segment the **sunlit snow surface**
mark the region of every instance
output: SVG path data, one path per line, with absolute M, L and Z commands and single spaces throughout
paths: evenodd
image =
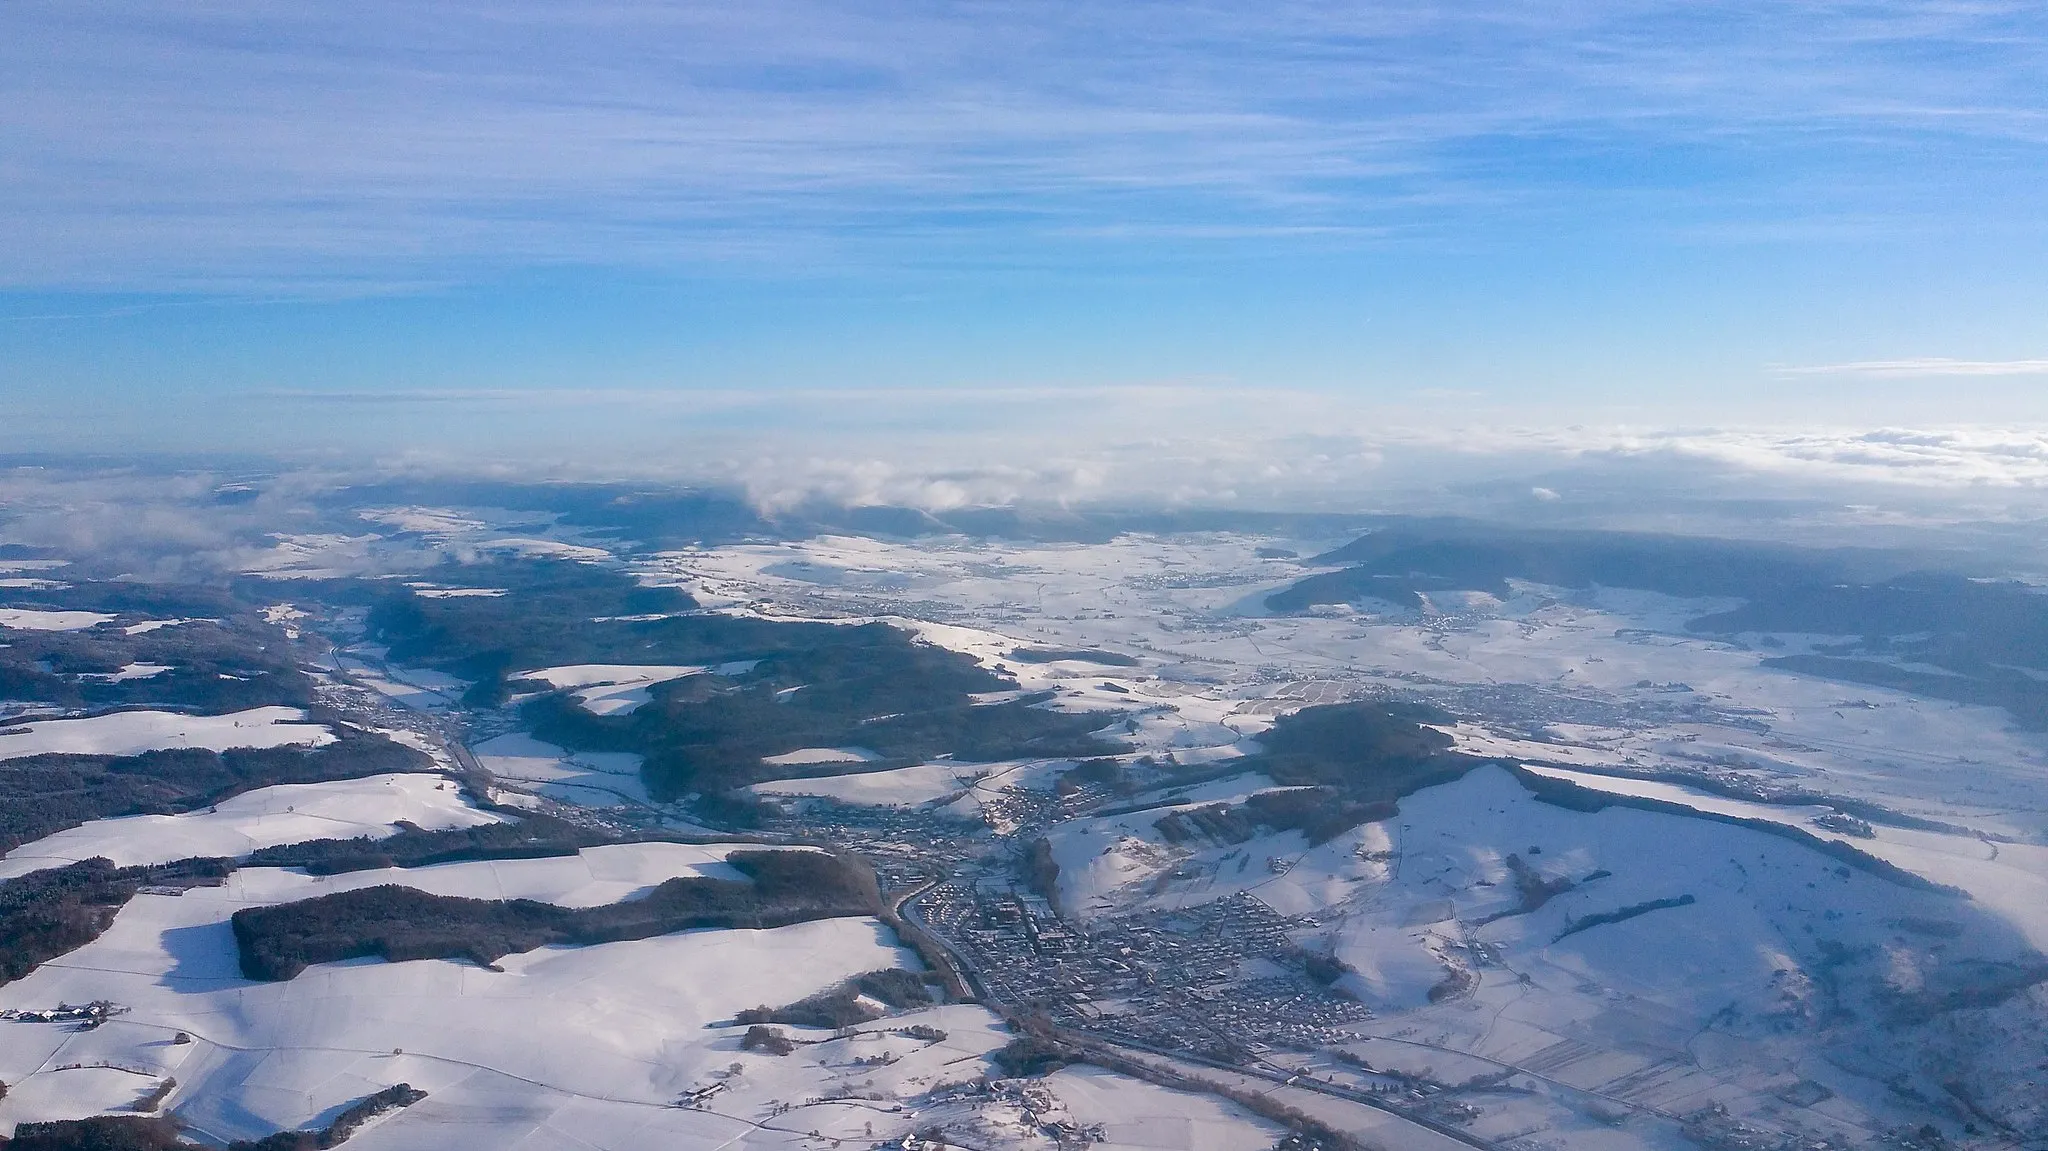
M 84 611 L 67 611 L 9 608 L 0 608 L 0 628 L 49 631 L 74 631 L 88 629 L 113 620 L 113 615 Z
M 654 685 L 705 672 L 707 668 L 696 666 L 607 665 L 587 664 L 547 668 L 522 673 L 516 678 L 544 682 L 557 689 L 570 689 L 583 708 L 597 715 L 620 715 L 630 713 L 651 700 L 649 689 Z
M 571 752 L 523 733 L 511 733 L 476 744 L 471 750 L 481 765 L 495 777 L 560 801 L 598 806 L 648 802 L 649 798 L 640 774 L 641 756 L 629 752 Z
M 1132 911 L 1173 912 L 1244 891 L 1289 918 L 1303 947 L 1330 948 L 1353 968 L 1343 984 L 1375 1009 L 1349 1048 L 1375 1065 L 1456 1082 L 1513 1072 L 1470 1133 L 1517 1148 L 1689 1148 L 1671 1117 L 1717 1103 L 1871 1141 L 1959 1081 L 2008 1117 L 2048 1100 L 2048 1002 L 2039 986 L 1986 1006 L 1925 1013 L 1945 995 L 2025 970 L 2048 940 L 2048 744 L 1999 712 L 1763 668 L 1761 643 L 1701 638 L 1683 625 L 1729 602 L 1516 585 L 1508 597 L 1441 597 L 1427 612 L 1368 602 L 1276 617 L 1262 600 L 1313 569 L 1256 554 L 1274 544 L 1307 556 L 1341 541 L 1193 535 L 1072 545 L 833 538 L 677 552 L 640 565 L 643 579 L 683 585 L 706 606 L 747 615 L 889 622 L 1004 671 L 1060 709 L 1096 712 L 1140 753 L 1226 773 L 1282 712 L 1389 693 L 1443 705 L 1459 747 L 1587 787 L 1692 808 L 1697 816 L 1615 807 L 1587 813 L 1544 804 L 1498 766 L 1406 798 L 1398 815 L 1313 846 L 1296 831 L 1235 844 L 1167 843 L 1155 823 L 1175 806 L 1236 801 L 1273 783 L 1248 772 L 1141 799 L 1159 807 L 1056 824 L 1049 832 L 1064 910 L 1089 922 Z M 800 1146 L 866 1147 L 939 1119 L 988 1148 L 1044 1145 L 998 1108 L 906 1114 L 927 1087 L 984 1073 L 986 1053 L 1007 1040 L 980 1008 L 953 1006 L 916 1016 L 952 1033 L 938 1048 L 890 1035 L 821 1042 L 785 1059 L 738 1052 L 732 1011 L 799 998 L 860 970 L 913 961 L 872 921 L 842 920 L 765 932 L 707 932 L 509 957 L 501 973 L 449 962 L 326 964 L 283 986 L 237 979 L 225 919 L 234 907 L 379 882 L 588 905 L 630 896 L 673 874 L 720 874 L 723 848 L 634 845 L 574 857 L 314 878 L 251 868 L 216 891 L 137 898 L 100 941 L 0 990 L 0 1007 L 108 997 L 138 1008 L 92 1034 L 0 1022 L 0 1081 L 97 1058 L 181 1080 L 171 1103 L 209 1135 L 238 1138 L 300 1123 L 399 1079 L 435 1095 L 351 1140 L 359 1147 Z M 1070 761 L 930 764 L 802 779 L 863 749 L 805 749 L 759 791 L 795 804 L 928 805 L 998 826 L 1006 788 L 1046 791 Z M 1275 1132 L 1230 1108 L 1086 1070 L 1051 1077 L 1069 1117 L 1096 1116 L 1113 1146 L 1267 1147 Z M 577 755 L 517 733 L 475 747 L 486 768 L 546 795 L 594 805 L 644 802 L 635 758 Z M 0 1130 L 20 1118 L 110 1106 L 127 1081 L 48 1082 L 44 1072 L 0 1104 Z M 636 707 L 664 667 L 569 673 L 551 687 Z M 1968 831 L 1915 830 L 1878 821 L 1867 839 L 1815 824 L 1829 796 Z M 1836 841 L 1972 897 L 1903 885 L 1815 850 Z M 1670 778 L 1796 789 L 1819 800 L 1790 805 L 1733 799 Z M 1571 889 L 1523 911 L 1509 856 Z M 702 1111 L 667 1106 L 738 1063 L 742 1072 Z M 522 543 L 445 518 L 404 520 L 409 529 Z M 1356 1073 L 1324 1057 L 1275 1052 L 1274 1061 L 1339 1077 Z M 1823 637 L 1783 635 L 1771 654 L 1807 651 Z M 299 566 L 318 566 L 355 545 L 337 538 Z M 161 1044 L 169 1028 L 200 1037 L 190 1048 Z
M 219 716 L 197 716 L 150 710 L 126 711 L 91 717 L 38 721 L 0 730 L 0 760 L 52 753 L 128 756 L 156 749 L 199 748 L 223 751 L 235 748 L 267 748 L 283 746 L 323 746 L 337 739 L 326 725 L 310 722 L 304 710 L 283 706 L 267 706 Z
M 736 1012 L 752 1006 L 793 1002 L 864 971 L 917 963 L 877 921 L 847 917 L 770 930 L 692 931 L 632 942 L 544 949 L 503 958 L 497 971 L 445 960 L 322 964 L 283 984 L 241 980 L 227 919 L 235 909 L 393 881 L 444 894 L 589 906 L 632 897 L 674 875 L 738 876 L 721 862 L 737 845 L 636 844 L 588 849 L 576 856 L 311 877 L 285 869 L 243 869 L 222 888 L 135 898 L 100 940 L 0 990 L 0 1007 L 22 1009 L 107 997 L 134 1009 L 92 1032 L 0 1020 L 0 1079 L 17 1086 L 0 1105 L 0 1133 L 18 1122 L 120 1108 L 169 1075 L 179 1082 L 167 1104 L 198 1132 L 223 1140 L 308 1124 L 385 1085 L 403 1081 L 431 1092 L 428 1100 L 363 1130 L 350 1145 L 386 1149 L 477 1147 L 818 1146 L 810 1131 L 871 1146 L 939 1117 L 970 1126 L 995 1145 L 1048 1146 L 1019 1116 L 983 1105 L 944 1105 L 920 1118 L 916 1102 L 926 1091 L 986 1074 L 988 1054 L 1010 1038 L 977 1006 L 944 1006 L 876 1022 L 848 1036 L 790 1027 L 803 1046 L 788 1058 L 741 1050 Z M 1230 1105 L 1091 1071 L 1054 1084 L 1076 1115 L 1113 1120 L 1112 1146 L 1159 1146 L 1150 1133 L 1174 1132 L 1177 1146 L 1236 1151 L 1271 1146 L 1275 1129 Z M 890 1033 L 912 1023 L 938 1028 L 949 1037 L 936 1043 Z M 72 1064 L 118 1064 L 122 1078 L 54 1070 Z M 724 1086 L 696 1110 L 673 1106 L 683 1094 Z M 178 1030 L 194 1036 L 189 1046 L 165 1042 Z
M 264 787 L 225 800 L 209 809 L 174 815 L 142 815 L 94 821 L 18 847 L 0 860 L 0 879 L 95 857 L 106 857 L 120 867 L 169 862 L 192 857 L 239 857 L 259 848 L 316 839 L 380 838 L 392 834 L 401 820 L 429 830 L 498 822 L 502 817 L 477 810 L 463 799 L 456 783 L 432 774 L 391 774 L 352 780 Z
M 1063 709 L 1124 709 L 1131 721 L 1113 733 L 1146 753 L 1196 765 L 1249 752 L 1275 715 L 1308 704 L 1390 695 L 1436 703 L 1464 719 L 1445 728 L 1463 751 L 1540 765 L 1587 788 L 1649 796 L 1700 816 L 1612 808 L 1591 815 L 1542 804 L 1499 768 L 1408 798 L 1397 818 L 1313 847 L 1295 832 L 1233 845 L 1168 844 L 1154 824 L 1175 804 L 1222 801 L 1259 785 L 1243 777 L 1134 815 L 1073 819 L 1049 830 L 1063 908 L 1084 918 L 1188 906 L 1243 890 L 1303 923 L 1303 945 L 1330 945 L 1356 969 L 1350 985 L 1380 1012 L 1357 1049 L 1376 1062 L 1457 1081 L 1524 1065 L 1550 1069 L 1532 1097 L 1493 1103 L 1476 1133 L 1505 1139 L 1533 1129 L 1587 1147 L 1687 1146 L 1673 1124 L 1617 1128 L 1599 1113 L 1604 1097 L 1680 1115 L 1718 1102 L 1755 1115 L 1786 1111 L 1785 1096 L 1822 1099 L 1793 1113 L 1817 1129 L 1862 1140 L 1915 1112 L 1892 1087 L 1944 1098 L 1937 1070 L 1969 1080 L 2004 1114 L 2048 1126 L 2037 1101 L 2048 1095 L 2048 997 L 2036 986 L 1987 1009 L 1953 1009 L 1916 1023 L 1911 1004 L 2036 970 L 2048 922 L 2048 741 L 1998 711 L 1765 668 L 1764 656 L 1810 651 L 1824 636 L 1704 638 L 1684 625 L 1734 602 L 1514 584 L 1511 596 L 1440 597 L 1426 612 L 1373 601 L 1277 616 L 1263 598 L 1315 569 L 1256 555 L 1261 544 L 1312 554 L 1340 541 L 1204 535 L 1074 545 L 938 540 L 903 543 L 838 538 L 671 553 L 648 566 L 708 602 L 762 615 L 889 620 L 1010 674 Z M 1814 824 L 1830 808 L 1729 800 L 1702 789 L 1615 776 L 1651 772 L 1865 803 L 1956 830 L 1914 830 L 1879 821 L 1867 840 Z M 922 768 L 872 782 L 785 780 L 758 789 L 870 803 L 929 803 L 943 779 Z M 1514 915 L 1509 853 L 1580 885 L 1531 914 Z M 1838 841 L 1970 897 L 1909 888 L 1821 854 L 1817 842 Z M 1134 663 L 1016 659 L 1019 649 L 1111 652 Z M 1833 970 L 1838 999 L 1862 1025 L 1828 1014 L 1811 972 Z M 1693 897 L 1566 935 L 1569 919 Z M 1782 825 L 1793 839 L 1735 825 L 1730 818 Z
M 1141 745 L 1185 758 L 1234 753 L 1238 739 L 1262 731 L 1276 711 L 1390 690 L 1442 703 L 1474 719 L 1458 729 L 1461 743 L 1480 754 L 1684 770 L 1734 769 L 1821 792 L 1873 800 L 1902 812 L 2030 839 L 2041 835 L 2048 816 L 2048 738 L 2014 728 L 2005 712 L 1763 668 L 1762 657 L 1806 650 L 1818 636 L 1788 636 L 1771 652 L 1686 633 L 1684 623 L 1732 604 L 1613 589 L 1585 592 L 1518 583 L 1515 595 L 1428 616 L 1383 604 L 1280 617 L 1264 608 L 1263 597 L 1318 569 L 1256 556 L 1257 547 L 1278 543 L 1307 555 L 1342 540 L 1291 541 L 1219 534 L 1170 537 L 1128 535 L 1103 544 L 1031 544 L 941 539 L 906 544 L 839 537 L 666 554 L 647 570 L 739 612 L 887 619 L 1011 673 L 1029 690 L 1056 689 L 1060 706 L 1138 709 Z M 1019 647 L 1105 650 L 1137 659 L 1134 667 L 1009 659 Z

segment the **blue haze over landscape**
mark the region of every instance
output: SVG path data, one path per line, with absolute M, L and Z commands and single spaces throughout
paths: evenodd
M 1018 405 L 1074 442 L 1402 430 L 1490 449 L 1467 429 L 1545 429 L 1580 447 L 1675 430 L 2029 428 L 2048 418 L 2048 275 L 2048 17 L 2034 4 L 1132 4 L 370 5 L 327 11 L 230 4 L 87 7 L 26 0 L 5 11 L 0 242 L 0 383 L 12 398 L 6 448 L 377 449 L 463 459 L 546 444 L 557 463 L 719 436 L 864 435 L 893 460 L 892 432 L 1015 432 Z
M 2039 0 L 1110 0 L 616 0 L 261 5 L 242 0 L 0 2 L 0 1151 L 2044 1151 L 2048 1130 L 2048 10 Z

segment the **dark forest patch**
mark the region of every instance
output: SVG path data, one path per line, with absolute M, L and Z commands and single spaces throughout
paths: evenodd
M 645 897 L 595 908 L 567 908 L 531 900 L 484 900 L 432 895 L 407 886 L 385 885 L 235 913 L 231 920 L 246 978 L 269 980 L 291 979 L 311 964 L 367 957 L 396 961 L 431 958 L 464 959 L 486 966 L 505 956 L 553 944 L 591 944 L 641 939 L 693 928 L 768 928 L 825 918 L 878 914 L 880 903 L 871 875 L 840 857 L 809 851 L 745 851 L 728 859 L 749 881 L 688 877 L 669 879 Z
M 505 596 L 427 599 L 408 591 L 386 592 L 368 617 L 371 635 L 390 646 L 393 660 L 427 665 L 478 680 L 470 703 L 502 703 L 520 671 L 576 663 L 714 665 L 752 663 L 751 669 L 731 675 L 695 675 L 653 687 L 651 702 L 626 715 L 594 716 L 562 692 L 528 702 L 524 714 L 538 737 L 576 750 L 634 752 L 646 758 L 645 780 L 658 798 L 719 791 L 770 778 L 760 759 L 809 746 L 859 746 L 877 749 L 895 765 L 949 753 L 969 762 L 1031 756 L 1096 755 L 1120 749 L 1090 737 L 1114 716 L 1062 714 L 1022 700 L 977 707 L 973 695 L 1015 689 L 1015 681 L 982 667 L 972 657 L 932 645 L 884 624 L 847 626 L 691 612 L 692 602 L 677 589 L 642 587 L 616 568 L 559 561 L 452 566 L 427 574 L 438 582 L 509 588 Z
M 487 824 L 474 827 L 429 831 L 404 823 L 395 834 L 382 838 L 325 839 L 261 848 L 249 854 L 246 866 L 300 867 L 317 876 L 393 867 L 411 868 L 452 862 L 555 857 L 575 854 L 583 848 L 618 841 L 616 837 L 540 813 L 528 813 L 516 822 Z

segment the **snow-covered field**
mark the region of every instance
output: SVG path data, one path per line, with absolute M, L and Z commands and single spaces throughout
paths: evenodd
M 1046 1086 L 1065 1106 L 1065 1117 L 1081 1127 L 1101 1125 L 1103 1151 L 1136 1151 L 1140 1149 L 1172 1149 L 1176 1151 L 1264 1151 L 1282 1139 L 1283 1128 L 1216 1097 L 1171 1090 L 1088 1066 L 1066 1068 L 1046 1077 Z
M 1586 764 L 1739 773 L 2038 842 L 2048 839 L 2048 735 L 2019 730 L 2002 711 L 1825 680 L 1762 666 L 1764 656 L 1808 650 L 1818 636 L 1785 635 L 1770 650 L 1686 633 L 1684 623 L 1732 603 L 1614 589 L 1576 591 L 1520 583 L 1505 602 L 1489 597 L 1428 617 L 1382 605 L 1275 616 L 1262 599 L 1313 569 L 1255 554 L 1273 543 L 1307 554 L 1337 541 L 1292 541 L 1219 534 L 1166 537 L 1130 535 L 1090 546 L 949 540 L 897 543 L 841 537 L 671 553 L 649 563 L 649 572 L 742 610 L 890 620 L 1014 675 L 1025 689 L 1057 691 L 1059 707 L 1138 709 L 1140 747 L 1185 761 L 1233 754 L 1279 711 L 1390 691 L 1430 699 L 1471 717 L 1453 730 L 1472 752 Z M 1110 651 L 1137 661 L 1131 667 L 1009 659 L 1020 648 Z
M 1607 1121 L 1600 1091 L 1681 1113 L 1717 1101 L 1751 1113 L 1822 1095 L 1793 1118 L 1860 1139 L 1905 1114 L 1886 1079 L 1940 1096 L 1927 1070 L 1949 1064 L 2007 1108 L 2042 1090 L 2048 995 L 2021 990 L 1995 1011 L 1960 1011 L 1913 1023 L 1907 1006 L 1998 971 L 2025 973 L 2048 933 L 2048 737 L 2017 728 L 2003 711 L 1810 677 L 1764 666 L 1766 655 L 1806 652 L 1828 637 L 1787 634 L 1730 641 L 1687 633 L 1684 624 L 1732 602 L 1515 584 L 1509 597 L 1442 597 L 1425 612 L 1370 601 L 1291 616 L 1268 611 L 1263 597 L 1313 569 L 1254 554 L 1262 543 L 1310 554 L 1332 542 L 1218 536 L 1123 537 L 1097 546 L 939 540 L 899 543 L 838 538 L 671 553 L 649 567 L 730 610 L 896 622 L 1078 709 L 1125 708 L 1137 751 L 1186 763 L 1217 763 L 1250 750 L 1275 715 L 1300 706 L 1391 694 L 1433 702 L 1463 718 L 1445 728 L 1471 753 L 1559 765 L 1583 786 L 1648 795 L 1710 814 L 1781 823 L 1971 893 L 1969 899 L 1901 886 L 1787 838 L 1714 820 L 1617 808 L 1587 815 L 1542 804 L 1497 768 L 1409 798 L 1397 819 L 1312 847 L 1296 832 L 1234 845 L 1168 845 L 1153 824 L 1170 806 L 1050 828 L 1062 906 L 1081 917 L 1182 906 L 1245 890 L 1285 915 L 1309 916 L 1355 971 L 1355 990 L 1382 1010 L 1372 1057 L 1460 1079 L 1524 1065 L 1555 1066 L 1545 1101 L 1497 1110 L 1594 1147 L 1675 1143 L 1675 1128 L 1619 1134 Z M 1989 838 L 1878 824 L 1868 840 L 1813 823 L 1830 808 L 1728 800 L 1697 789 L 1615 776 L 1672 772 L 1865 804 L 1987 833 Z M 1535 912 L 1483 921 L 1516 903 L 1509 853 L 1546 875 L 1579 883 Z M 855 802 L 927 802 L 937 779 L 882 777 L 902 791 Z M 1121 659 L 1015 659 L 1017 649 L 1109 652 Z M 1229 800 L 1260 782 L 1222 780 L 1217 796 L 1171 796 L 1176 803 Z M 1829 1014 L 1828 994 L 1867 1021 L 1860 1030 Z M 1566 933 L 1574 919 L 1623 912 L 1629 917 Z M 793 780 L 761 787 L 817 795 L 820 781 Z M 834 795 L 857 796 L 861 785 L 832 780 Z
M 480 742 L 471 749 L 480 764 L 500 780 L 561 801 L 597 806 L 610 806 L 622 803 L 644 804 L 651 801 L 640 776 L 641 756 L 630 752 L 571 752 L 523 733 L 511 733 Z
M 697 666 L 614 665 L 585 664 L 546 668 L 520 673 L 517 678 L 544 682 L 554 689 L 571 689 L 582 707 L 597 715 L 619 715 L 632 713 L 651 699 L 649 689 L 657 684 L 705 672 L 708 668 Z
M 177 618 L 179 619 L 147 620 L 123 627 L 124 634 L 135 635 L 145 634 L 163 628 L 201 622 L 216 622 L 208 620 Z
M 802 748 L 765 758 L 761 762 L 776 766 L 802 766 L 824 764 L 848 764 L 872 762 L 879 760 L 881 756 L 871 750 L 862 748 Z
M 171 665 L 135 662 L 124 665 L 118 672 L 108 673 L 84 673 L 79 676 L 80 681 L 116 683 L 137 679 L 153 678 L 173 669 Z
M 827 798 L 850 804 L 880 806 L 912 806 L 943 798 L 968 788 L 991 773 L 988 765 L 936 763 L 883 771 L 771 781 L 754 785 L 750 790 L 763 795 L 808 796 Z
M 985 1054 L 1007 1040 L 984 1010 L 969 1006 L 941 1007 L 875 1023 L 850 1039 L 790 1028 L 806 1044 L 788 1058 L 741 1050 L 733 1014 L 751 1006 L 793 1002 L 866 970 L 916 964 L 875 920 L 835 919 L 764 931 L 694 931 L 639 941 L 508 955 L 495 971 L 449 961 L 323 964 L 284 984 L 240 979 L 227 918 L 238 908 L 394 880 L 450 894 L 532 897 L 581 906 L 625 897 L 673 875 L 717 873 L 727 848 L 644 844 L 595 849 L 571 858 L 484 863 L 317 878 L 275 869 L 245 869 L 221 888 L 192 890 L 181 897 L 137 896 L 98 941 L 0 990 L 0 1008 L 29 1009 L 105 998 L 133 1009 L 96 1030 L 0 1020 L 0 1079 L 12 1088 L 0 1107 L 0 1131 L 26 1119 L 85 1114 L 124 1104 L 167 1075 L 180 1081 L 167 1105 L 198 1132 L 216 1138 L 248 1137 L 312 1122 L 383 1086 L 404 1080 L 431 1093 L 429 1099 L 365 1130 L 351 1142 L 369 1148 L 572 1146 L 635 1150 L 649 1146 L 817 1146 L 807 1133 L 870 1140 L 898 1137 L 916 1121 L 902 1100 L 985 1072 Z M 937 1043 L 886 1033 L 911 1022 L 937 1027 L 950 1037 Z M 68 1064 L 119 1066 L 130 1081 L 54 1070 Z M 696 1110 L 673 1107 L 679 1096 L 719 1086 Z M 195 1038 L 188 1046 L 165 1042 L 177 1030 Z
M 85 630 L 113 620 L 116 616 L 86 611 L 67 611 L 9 608 L 0 608 L 0 628 L 11 628 L 20 630 L 69 631 Z
M 1868 835 L 1852 835 L 1816 822 L 1834 812 L 1830 807 L 1768 804 L 1722 796 L 1662 781 L 1626 778 L 1531 765 L 1528 770 L 1596 791 L 1651 799 L 1698 811 L 1790 827 L 1817 838 L 1841 843 L 1933 881 L 1962 890 L 1984 908 L 1994 911 L 2036 946 L 2048 952 L 2048 846 L 1993 841 L 1974 835 L 1873 824 Z
M 260 788 L 222 801 L 208 810 L 174 815 L 143 815 L 93 821 L 18 847 L 0 860 L 0 879 L 95 857 L 106 857 L 121 867 L 167 862 L 194 857 L 239 857 L 263 847 L 327 838 L 383 837 L 394 833 L 400 820 L 430 830 L 497 822 L 502 818 L 468 804 L 455 783 L 432 774 L 390 774 L 350 780 Z
M 0 760 L 53 753 L 125 756 L 158 749 L 199 748 L 223 751 L 235 748 L 267 748 L 283 746 L 321 746 L 336 741 L 333 732 L 323 724 L 309 722 L 304 710 L 283 706 L 266 706 L 224 715 L 198 716 L 151 710 L 125 711 L 90 717 L 36 721 L 0 731 Z
M 1096 545 L 834 538 L 670 552 L 635 572 L 738 614 L 889 622 L 1006 673 L 1062 710 L 1097 711 L 1136 755 L 1227 771 L 1282 713 L 1306 705 L 1395 694 L 1443 706 L 1458 747 L 1580 785 L 1696 811 L 1572 810 L 1540 802 L 1511 773 L 1491 766 L 1404 799 L 1397 816 L 1312 845 L 1297 831 L 1235 843 L 1167 842 L 1156 821 L 1177 808 L 1239 801 L 1273 783 L 1250 772 L 1135 798 L 1158 806 L 1049 826 L 1062 909 L 1086 923 L 1130 911 L 1175 912 L 1242 891 L 1292 920 L 1292 939 L 1349 965 L 1341 984 L 1374 1009 L 1350 1049 L 1373 1064 L 1450 1083 L 1500 1076 L 1470 1134 L 1521 1149 L 1685 1147 L 1671 1118 L 1711 1105 L 1850 1143 L 1872 1143 L 1964 1082 L 1990 1114 L 2022 1117 L 2048 1093 L 2048 985 L 2028 980 L 2048 942 L 2048 740 L 1996 711 L 1766 668 L 1765 656 L 1810 651 L 1824 636 L 1702 638 L 1684 625 L 1730 602 L 1514 584 L 1508 596 L 1436 596 L 1420 610 L 1369 601 L 1277 616 L 1262 601 L 1309 570 L 1269 549 L 1311 554 L 1334 542 L 1213 535 L 1123 537 Z M 1014 1102 L 933 1100 L 927 1089 L 980 1076 L 1006 1036 L 979 1007 L 945 1006 L 915 1016 L 951 1033 L 938 1045 L 884 1032 L 911 1019 L 882 1020 L 847 1038 L 818 1033 L 786 1059 L 739 1051 L 733 1011 L 797 999 L 862 970 L 915 963 L 877 923 L 850 919 L 763 932 L 707 932 L 509 957 L 500 973 L 448 962 L 326 964 L 283 986 L 240 981 L 225 923 L 234 908 L 388 881 L 485 899 L 518 896 L 584 907 L 630 897 L 675 874 L 724 874 L 724 847 L 647 844 L 586 850 L 581 856 L 314 877 L 246 869 L 223 888 L 135 899 L 100 941 L 0 990 L 0 1007 L 110 998 L 136 1009 L 91 1034 L 0 1021 L 0 1123 L 116 1105 L 174 1073 L 180 1112 L 220 1139 L 294 1125 L 399 1079 L 433 1091 L 431 1099 L 358 1135 L 360 1147 L 872 1146 L 929 1121 L 956 1122 L 988 1148 L 1039 1145 Z M 336 790 L 332 812 L 316 803 L 97 825 L 31 845 L 51 858 L 237 854 L 262 841 L 388 831 L 393 821 L 478 818 L 449 791 L 389 802 Z M 754 786 L 763 795 L 980 816 L 1000 833 L 1013 788 L 1046 794 L 1071 761 L 946 762 L 804 779 L 875 758 L 850 747 L 804 749 L 769 760 L 790 777 Z M 1058 1117 L 1101 1127 L 1108 1146 L 1255 1151 L 1278 1132 L 1229 1105 L 1079 1068 L 1044 1082 Z M 636 756 L 568 753 L 518 732 L 472 749 L 509 786 L 590 805 L 647 804 Z M 524 673 L 598 714 L 626 714 L 698 666 L 572 665 Z M 598 562 L 604 554 L 555 532 L 432 509 L 399 509 L 380 523 L 508 550 Z M 0 739 L 0 758 L 53 740 L 77 751 L 109 719 L 109 745 L 211 746 L 241 729 L 140 733 L 121 726 L 229 721 L 108 717 L 40 722 Z M 393 698 L 447 708 L 465 684 L 428 684 L 361 648 L 351 669 Z M 341 565 L 370 545 L 343 536 L 281 540 L 276 575 Z M 1824 823 L 1832 797 L 1971 831 Z M 1816 849 L 1831 840 L 1968 895 L 1923 889 Z M 1800 793 L 1799 805 L 1732 799 L 1670 778 Z M 1274 1052 L 1278 1064 L 1370 1079 L 1325 1057 Z M 670 1106 L 683 1094 L 713 1089 L 698 1109 Z M 433 586 L 421 593 L 482 594 L 495 589 Z M 175 1029 L 198 1037 L 188 1048 L 160 1042 Z M 909 811 L 862 813 L 886 827 Z

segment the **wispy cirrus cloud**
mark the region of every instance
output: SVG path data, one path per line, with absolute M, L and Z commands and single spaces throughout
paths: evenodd
M 2048 375 L 2048 359 L 1972 360 L 1937 357 L 1918 357 L 1901 359 L 1856 361 L 1832 364 L 1801 366 L 1776 366 L 1771 369 L 1772 374 L 1785 377 L 1843 376 L 1889 379 L 1935 377 L 2002 377 Z
M 22 287 L 206 287 L 460 278 L 480 270 L 555 264 L 810 266 L 895 260 L 1056 263 L 1099 245 L 1149 241 L 1155 259 L 1179 245 L 1359 243 L 1450 226 L 1633 214 L 1653 228 L 1780 227 L 1832 216 L 1882 220 L 1948 204 L 1964 170 L 1995 199 L 2048 150 L 2048 96 L 2038 82 L 2048 45 L 2048 15 L 2027 3 L 1788 5 L 1761 0 L 1444 4 L 982 2 L 899 5 L 773 0 L 744 4 L 459 0 L 425 7 L 381 0 L 340 8 L 146 0 L 116 7 L 15 0 L 1 42 L 0 284 Z M 1885 161 L 1903 143 L 1920 159 L 1908 167 Z

